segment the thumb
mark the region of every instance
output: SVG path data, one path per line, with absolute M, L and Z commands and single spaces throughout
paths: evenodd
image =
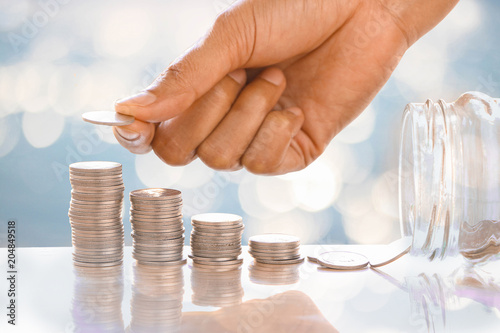
M 212 27 L 205 36 L 186 52 L 172 63 L 152 84 L 143 91 L 135 95 L 119 100 L 115 104 L 115 110 L 120 113 L 132 115 L 141 120 L 152 122 L 160 122 L 171 118 L 183 112 L 199 98 L 207 92 L 226 75 L 244 64 L 251 52 L 253 40 L 252 34 L 253 28 L 249 29 L 248 25 L 254 22 L 249 11 L 238 6 L 233 6 L 227 11 L 219 15 Z

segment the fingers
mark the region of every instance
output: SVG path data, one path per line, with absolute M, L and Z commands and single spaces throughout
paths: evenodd
M 242 61 L 246 58 L 242 54 L 251 53 L 254 29 L 248 26 L 253 22 L 252 17 L 245 17 L 253 14 L 248 10 L 241 10 L 235 5 L 235 9 L 225 13 L 218 18 L 205 37 L 172 64 L 144 91 L 136 95 L 117 101 L 115 105 L 116 112 L 132 115 L 141 120 L 151 122 L 160 122 L 171 118 L 181 113 L 191 106 L 194 102 L 206 93 L 227 74 L 243 65 Z
M 152 146 L 156 154 L 166 163 L 172 165 L 184 165 L 195 159 L 196 148 L 205 140 L 224 117 L 230 109 L 232 105 L 246 81 L 246 75 L 245 70 L 239 69 L 224 77 L 221 81 L 183 113 L 174 118 L 162 123 L 157 127 L 155 137 L 152 143 Z
M 250 83 L 245 88 L 241 93 L 231 109 L 220 123 L 206 139 L 201 143 L 196 152 L 200 159 L 207 165 L 212 168 L 219 170 L 234 170 L 241 167 L 240 159 L 254 138 L 269 111 L 275 106 L 285 87 L 285 78 L 283 72 L 276 68 L 268 68 L 261 73 Z
M 137 154 L 143 154 L 148 152 L 152 149 L 151 145 L 155 132 L 155 124 L 143 122 L 137 119 L 135 122 L 129 125 L 117 127 L 113 127 L 113 132 L 117 140 L 120 144 L 131 152 Z
M 301 110 L 297 107 L 293 107 L 288 109 L 276 111 L 271 111 L 266 117 L 254 139 L 242 157 L 241 162 L 244 167 L 251 172 L 257 174 L 281 174 L 287 172 L 295 171 L 305 167 L 305 161 L 300 151 L 296 145 L 292 145 L 292 141 L 299 132 L 304 121 L 304 116 Z

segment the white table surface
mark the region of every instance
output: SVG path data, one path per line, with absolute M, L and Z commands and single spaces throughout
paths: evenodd
M 131 255 L 131 248 L 126 246 L 122 270 L 105 280 L 100 270 L 75 270 L 72 260 L 72 248 L 17 248 L 18 267 L 17 282 L 17 323 L 15 327 L 7 324 L 6 309 L 8 288 L 6 277 L 0 278 L 2 313 L 0 325 L 0 332 L 228 332 L 385 332 L 500 332 L 500 264 L 496 262 L 473 270 L 457 269 L 457 261 L 427 264 L 425 260 L 407 255 L 392 263 L 374 270 L 369 268 L 355 271 L 338 271 L 318 268 L 316 264 L 306 261 L 293 272 L 291 281 L 280 281 L 279 273 L 263 275 L 265 281 L 256 282 L 249 270 L 252 260 L 244 247 L 244 263 L 240 271 L 235 273 L 219 273 L 193 272 L 190 261 L 180 269 L 177 283 L 171 279 L 172 269 L 159 268 L 147 269 L 137 265 Z M 380 246 L 316 246 L 310 245 L 301 247 L 304 254 L 317 253 L 329 249 L 339 249 L 369 253 L 378 250 Z M 5 276 L 7 270 L 6 260 L 2 259 L 0 266 Z M 269 284 L 269 281 L 288 283 L 283 285 Z M 6 258 L 7 251 L 3 247 L 1 257 Z M 228 305 L 221 308 L 217 306 L 223 303 Z

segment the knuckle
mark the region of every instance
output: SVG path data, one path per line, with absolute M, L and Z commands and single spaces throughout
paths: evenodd
M 167 164 L 174 166 L 183 166 L 188 164 L 192 160 L 193 156 L 192 152 L 188 151 L 186 148 L 179 145 L 177 141 L 173 138 L 161 137 L 163 138 L 155 138 L 152 143 L 152 148 L 160 159 Z
M 209 140 L 205 140 L 197 149 L 197 154 L 202 161 L 208 166 L 214 169 L 219 170 L 231 170 L 238 166 L 239 160 L 229 149 L 225 149 L 221 145 L 215 144 Z
M 242 165 L 250 172 L 254 174 L 263 175 L 271 174 L 278 168 L 279 164 L 279 160 L 273 159 L 263 158 L 257 154 L 245 154 L 242 159 Z

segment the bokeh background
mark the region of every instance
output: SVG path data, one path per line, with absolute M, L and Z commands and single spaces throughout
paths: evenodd
M 427 98 L 453 101 L 464 91 L 477 90 L 500 98 L 500 2 L 493 0 L 463 0 L 441 24 L 412 47 L 404 57 L 389 81 L 363 114 L 331 142 L 326 152 L 314 163 L 303 171 L 276 177 L 255 176 L 244 171 L 229 173 L 215 172 L 197 161 L 185 167 L 169 167 L 158 160 L 154 154 L 133 155 L 117 144 L 109 128 L 84 123 L 80 116 L 84 111 L 112 109 L 114 100 L 131 94 L 146 86 L 175 58 L 198 39 L 211 24 L 218 13 L 230 4 L 231 0 L 148 0 L 144 1 L 0 0 L 0 221 L 18 220 L 18 244 L 22 246 L 71 246 L 71 231 L 67 216 L 71 190 L 68 178 L 68 165 L 73 162 L 91 160 L 113 160 L 123 164 L 126 195 L 133 189 L 148 187 L 171 187 L 183 190 L 186 230 L 190 231 L 190 215 L 200 212 L 229 212 L 243 215 L 246 225 L 244 244 L 250 235 L 266 232 L 284 232 L 300 236 L 303 243 L 386 243 L 399 237 L 397 174 L 401 117 L 405 104 L 412 102 L 424 102 Z M 127 246 L 131 244 L 127 202 L 124 214 Z M 5 228 L 1 228 L 0 240 L 5 241 Z

